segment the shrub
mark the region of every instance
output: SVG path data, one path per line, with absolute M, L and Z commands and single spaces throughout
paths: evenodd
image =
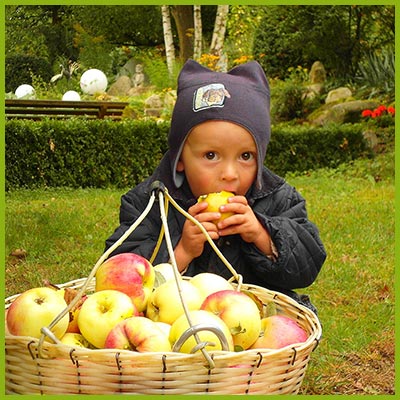
M 158 124 L 154 121 L 138 121 L 129 119 L 119 122 L 104 120 L 86 120 L 78 118 L 72 118 L 66 121 L 46 119 L 41 121 L 15 120 L 6 121 L 5 131 L 6 151 L 6 191 L 18 188 L 53 187 L 98 187 L 129 187 L 134 186 L 152 173 L 167 149 L 168 123 Z M 300 172 L 323 167 L 333 167 L 368 153 L 361 126 L 349 124 L 319 128 L 302 126 L 298 127 L 278 125 L 272 128 L 272 139 L 267 150 L 266 165 L 275 172 L 283 176 L 287 173 L 296 171 Z
M 50 80 L 52 73 L 52 68 L 47 60 L 38 57 L 25 55 L 15 55 L 6 57 L 5 64 L 6 88 L 6 92 L 14 92 L 20 84 L 32 84 L 32 75 L 41 77 L 44 81 L 48 82 Z

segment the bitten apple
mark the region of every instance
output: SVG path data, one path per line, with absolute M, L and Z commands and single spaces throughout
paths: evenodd
M 81 333 L 91 344 L 97 348 L 103 348 L 107 336 L 113 327 L 119 322 L 134 315 L 138 315 L 138 311 L 132 302 L 129 296 L 122 292 L 115 290 L 102 290 L 91 294 L 82 305 L 78 317 L 78 326 Z
M 159 321 L 172 324 L 184 311 L 176 282 L 171 280 L 164 283 L 155 289 L 150 296 L 147 307 L 146 314 L 147 317 L 154 321 Z M 182 296 L 189 310 L 195 310 L 199 309 L 202 303 L 202 297 L 198 289 L 188 281 L 182 279 L 180 283 L 182 290 Z
M 202 304 L 201 309 L 209 311 L 220 317 L 226 324 L 229 328 L 233 338 L 235 350 L 239 351 L 248 349 L 258 338 L 261 327 L 261 319 L 258 307 L 250 297 L 240 291 L 230 290 L 223 290 L 209 295 Z
M 308 336 L 307 332 L 292 319 L 286 316 L 277 314 L 261 319 L 261 329 L 259 337 L 251 347 L 251 349 L 261 348 L 278 349 L 286 346 L 304 342 L 307 340 Z
M 200 324 L 204 324 L 216 327 L 220 330 L 227 340 L 229 351 L 233 351 L 234 348 L 232 336 L 227 326 L 222 319 L 209 311 L 199 310 L 188 312 L 193 326 Z M 189 327 L 189 323 L 185 314 L 183 314 L 172 324 L 169 337 L 172 347 Z M 205 347 L 206 350 L 221 350 L 222 348 L 221 342 L 216 334 L 209 330 L 203 330 L 198 332 L 198 336 L 201 342 L 209 342 Z M 197 344 L 196 338 L 192 335 L 183 343 L 179 351 L 183 353 L 191 353 L 192 350 Z
M 219 219 L 214 221 L 215 224 L 234 214 L 230 212 L 225 212 L 221 213 L 220 206 L 228 203 L 228 198 L 234 196 L 234 193 L 222 190 L 224 191 L 212 193 L 202 195 L 198 197 L 198 202 L 204 201 L 208 203 L 208 206 L 205 212 L 220 212 L 221 216 Z
M 134 316 L 118 323 L 109 333 L 105 341 L 104 348 L 113 348 L 129 350 L 140 352 L 167 352 L 171 351 L 171 346 L 167 335 L 157 326 L 155 322 L 145 317 L 139 316 Z
M 96 273 L 96 283 L 95 290 L 98 291 L 109 289 L 118 290 L 125 293 L 129 296 L 139 312 L 145 311 L 149 296 L 153 289 L 155 277 L 155 273 L 151 264 L 148 260 L 141 256 L 133 253 L 121 253 L 110 258 L 100 265 Z
M 58 290 L 48 287 L 37 287 L 29 289 L 22 293 L 13 301 L 8 310 L 7 315 L 7 326 L 8 330 L 12 335 L 23 336 L 30 336 L 36 338 L 41 338 L 41 328 L 46 327 L 68 306 L 64 299 L 64 294 L 62 290 Z M 51 330 L 59 340 L 66 332 L 69 322 L 68 312 Z
M 194 276 L 190 281 L 193 285 L 197 287 L 203 297 L 203 302 L 207 296 L 218 291 L 225 290 L 233 290 L 233 286 L 226 279 L 219 275 L 213 273 L 205 272 L 204 273 L 200 273 Z

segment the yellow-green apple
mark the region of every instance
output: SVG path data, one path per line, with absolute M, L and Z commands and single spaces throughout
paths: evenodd
M 220 211 L 220 206 L 228 203 L 228 198 L 234 196 L 234 193 L 226 191 L 219 192 L 211 193 L 199 196 L 198 202 L 206 201 L 208 204 L 208 208 L 204 211 L 209 212 L 220 212 L 221 214 L 221 216 L 218 220 L 212 221 L 216 224 L 221 221 L 230 216 L 234 214 L 230 212 L 226 212 L 221 213 Z
M 132 300 L 139 312 L 145 311 L 149 296 L 153 289 L 155 277 L 155 273 L 151 264 L 148 260 L 141 256 L 133 253 L 121 253 L 110 258 L 100 265 L 96 273 L 96 281 L 95 290 L 98 291 L 109 289 L 118 290 L 128 295 Z
M 204 301 L 200 309 L 209 311 L 220 317 L 226 324 L 229 328 L 232 335 L 236 351 L 244 350 L 250 347 L 258 338 L 261 327 L 261 319 L 258 307 L 250 297 L 240 291 L 232 290 L 224 290 L 210 294 Z
M 154 321 L 154 322 L 161 331 L 168 337 L 169 337 L 170 329 L 171 329 L 171 325 L 167 323 L 159 321 Z
M 115 290 L 104 290 L 91 294 L 82 305 L 78 317 L 78 326 L 81 333 L 91 344 L 97 348 L 103 348 L 106 337 L 114 326 L 119 322 L 134 315 L 138 315 L 138 312 L 130 297 L 125 293 Z
M 168 263 L 162 263 L 155 265 L 153 268 L 155 272 L 155 280 L 154 287 L 158 287 L 159 286 L 163 283 L 170 280 L 174 280 L 175 276 L 173 268 L 174 268 L 172 264 Z
M 119 323 L 111 330 L 106 339 L 104 346 L 104 348 L 112 348 L 130 350 L 140 352 L 171 352 L 171 346 L 167 335 L 158 327 L 154 321 L 142 316 L 133 316 Z
M 64 291 L 55 289 L 48 287 L 37 287 L 29 289 L 22 293 L 13 301 L 8 310 L 7 315 L 7 326 L 8 330 L 12 335 L 23 336 L 29 336 L 37 338 L 42 337 L 41 328 L 46 327 L 68 306 L 64 299 Z M 66 332 L 69 322 L 69 316 L 67 312 L 56 325 L 51 330 L 59 340 Z
M 195 310 L 188 313 L 193 327 L 196 325 L 202 324 L 218 328 L 226 338 L 228 345 L 229 351 L 233 351 L 234 347 L 233 343 L 233 339 L 229 329 L 222 319 L 209 311 L 199 310 Z M 169 337 L 172 346 L 172 348 L 182 335 L 190 326 L 185 314 L 183 314 L 172 324 Z M 221 350 L 222 346 L 220 340 L 217 335 L 210 330 L 202 330 L 198 332 L 198 336 L 201 342 L 205 342 L 209 343 L 205 347 L 206 350 Z M 191 353 L 197 344 L 196 338 L 192 334 L 182 345 L 178 352 L 187 353 Z
M 230 282 L 221 276 L 213 273 L 206 272 L 200 273 L 194 276 L 190 281 L 193 285 L 197 287 L 203 297 L 203 300 L 209 295 L 218 291 L 225 290 L 233 290 L 233 287 Z
M 261 329 L 259 337 L 256 342 L 252 344 L 251 349 L 263 348 L 274 349 L 278 349 L 286 346 L 304 342 L 307 340 L 308 336 L 307 332 L 288 316 L 276 314 L 262 319 L 261 322 Z
M 82 334 L 78 333 L 66 332 L 62 337 L 60 340 L 62 344 L 64 344 L 73 347 L 91 348 L 91 347 L 90 343 L 86 340 Z
M 184 312 L 176 281 L 170 281 L 166 282 L 154 289 L 149 299 L 146 312 L 146 316 L 152 320 L 164 322 L 171 324 Z M 188 281 L 181 279 L 180 284 L 182 291 L 182 296 L 189 310 L 194 310 L 199 309 L 202 303 L 202 297 L 198 289 Z

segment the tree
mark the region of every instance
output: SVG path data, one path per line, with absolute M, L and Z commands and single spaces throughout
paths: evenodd
M 210 49 L 210 54 L 218 57 L 220 61 L 219 68 L 226 71 L 227 67 L 227 60 L 223 56 L 223 48 L 226 30 L 227 18 L 229 11 L 229 5 L 219 5 L 217 11 L 215 22 L 214 30 L 211 42 Z
M 189 5 L 181 5 L 177 6 L 171 6 L 171 12 L 174 19 L 178 35 L 179 45 L 179 58 L 182 63 L 193 56 L 193 35 L 194 29 L 193 10 L 193 6 Z
M 201 10 L 201 6 L 197 6 L 195 5 L 193 6 L 194 18 L 194 45 L 193 58 L 198 61 L 200 59 L 202 50 L 202 25 Z
M 169 75 L 172 76 L 174 68 L 175 58 L 175 49 L 173 41 L 172 27 L 171 24 L 169 6 L 161 6 L 162 14 L 163 27 L 165 47 L 167 67 L 168 67 Z

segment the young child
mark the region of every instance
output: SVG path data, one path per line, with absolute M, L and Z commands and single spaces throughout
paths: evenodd
M 148 203 L 154 180 L 162 182 L 176 202 L 201 223 L 235 270 L 243 276 L 243 282 L 262 286 L 271 290 L 280 291 L 313 308 L 306 296 L 299 296 L 292 290 L 306 287 L 314 282 L 326 258 L 326 254 L 316 226 L 308 220 L 304 199 L 295 189 L 264 166 L 265 155 L 270 136 L 270 94 L 268 82 L 260 65 L 256 61 L 235 67 L 227 73 L 214 72 L 189 59 L 182 69 L 178 79 L 178 94 L 172 117 L 169 135 L 169 149 L 152 175 L 121 198 L 120 225 L 106 242 L 106 249 L 115 243 L 139 216 Z M 169 207 L 168 224 L 178 267 L 182 274 L 193 276 L 202 272 L 212 272 L 231 279 L 232 274 L 218 257 L 199 228 L 180 213 L 173 207 Z M 158 204 L 139 227 L 112 253 L 133 252 L 150 259 L 157 242 L 162 224 Z M 197 202 L 198 196 L 223 190 L 233 192 L 234 196 L 229 198 L 229 203 L 221 208 L 220 212 L 230 212 L 234 214 L 216 225 L 213 221 L 219 218 L 220 213 L 206 212 L 207 202 Z M 169 261 L 169 256 L 164 239 L 153 265 Z

